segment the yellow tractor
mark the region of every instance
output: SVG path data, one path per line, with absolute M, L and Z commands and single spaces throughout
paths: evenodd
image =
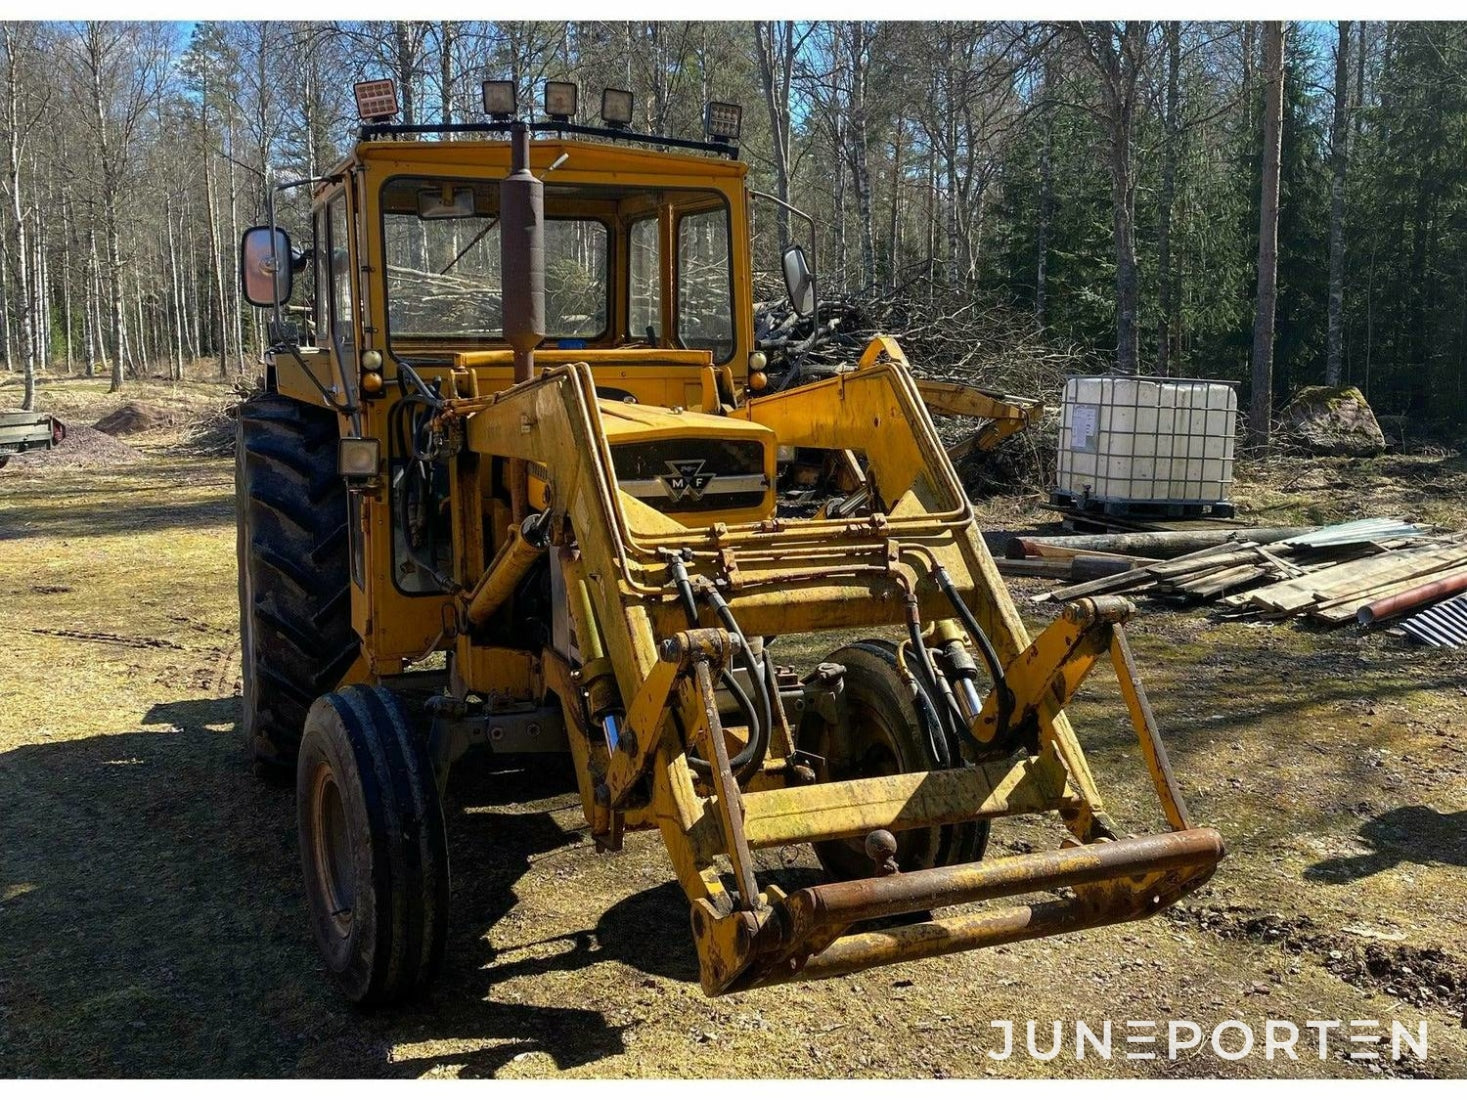
M 601 125 L 576 124 L 575 85 L 548 84 L 543 121 L 518 120 L 511 85 L 485 83 L 486 122 L 448 127 L 396 125 L 390 82 L 356 88 L 365 124 L 351 155 L 311 188 L 310 246 L 296 250 L 275 219 L 243 235 L 240 267 L 247 300 L 273 311 L 265 391 L 240 408 L 237 456 L 244 727 L 260 767 L 294 770 L 309 918 L 329 971 L 351 1001 L 389 1004 L 423 990 L 442 963 L 450 898 L 442 792 L 450 767 L 466 753 L 570 752 L 590 835 L 612 853 L 630 829 L 658 829 L 688 900 L 703 989 L 713 995 L 1121 922 L 1154 914 L 1207 880 L 1224 851 L 1219 833 L 1191 825 L 1126 644 L 1124 599 L 1079 600 L 1031 641 L 1001 581 L 898 343 L 878 337 L 856 363 L 817 382 L 774 392 L 753 339 L 749 204 L 736 105 L 709 104 L 706 141 L 635 134 L 629 92 L 604 93 Z M 1111 659 L 1170 831 L 1123 838 L 1108 817 L 1064 707 L 1094 666 Z M 992 818 L 1056 814 L 1066 838 L 1054 851 L 983 859 Z M 786 892 L 756 872 L 755 850 L 811 843 L 829 881 Z M 834 650 L 806 670 L 780 664 L 777 638 L 826 632 Z M 782 265 L 796 307 L 812 308 L 815 288 L 805 252 L 791 245 Z M 295 274 L 315 269 L 310 304 L 288 308 Z

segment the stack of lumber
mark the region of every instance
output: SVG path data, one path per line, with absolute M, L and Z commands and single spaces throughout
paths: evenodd
M 1440 601 L 1467 589 L 1467 535 L 1435 535 L 1426 529 L 1392 520 L 1367 520 L 1272 538 L 1278 531 L 1258 531 L 1256 540 L 1248 529 L 1216 533 L 1217 543 L 1086 582 L 1062 587 L 1034 599 L 1060 601 L 1101 594 L 1140 594 L 1175 602 L 1216 601 L 1231 614 L 1275 618 L 1306 616 L 1323 624 L 1373 623 Z M 1023 540 L 1026 551 L 1047 540 Z M 1103 548 L 1092 543 L 1084 548 L 1091 554 Z

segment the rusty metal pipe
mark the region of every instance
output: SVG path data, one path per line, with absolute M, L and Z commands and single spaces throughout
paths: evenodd
M 544 205 L 543 184 L 529 168 L 529 130 L 522 122 L 516 122 L 511 129 L 512 171 L 500 184 L 502 334 L 514 352 L 514 383 L 524 383 L 534 378 L 534 349 L 545 337 Z M 521 459 L 512 459 L 508 468 L 512 518 L 519 523 L 528 512 L 527 464 Z
M 533 351 L 545 336 L 544 185 L 531 171 L 529 165 L 530 145 L 528 128 L 522 123 L 516 123 L 511 130 L 512 171 L 500 184 L 502 319 L 504 337 L 514 350 L 516 384 L 533 378 Z
M 954 917 L 841 938 L 796 971 L 777 967 L 751 984 L 761 986 L 838 977 L 874 967 L 1083 930 L 1147 917 L 1164 906 L 1148 901 L 1134 908 L 1100 909 L 1075 900 L 1043 902 Z
M 1467 570 L 1457 575 L 1433 582 L 1419 585 L 1393 596 L 1380 599 L 1360 608 L 1356 613 L 1359 624 L 1367 626 L 1437 600 L 1442 599 L 1467 591 Z
M 883 877 L 820 885 L 795 892 L 785 903 L 793 911 L 805 910 L 816 924 L 850 923 L 1029 892 L 1082 885 L 1128 875 L 1149 873 L 1202 864 L 1213 865 L 1224 856 L 1224 840 L 1216 830 L 1205 828 L 1086 845 L 1042 853 L 954 866 L 925 869 Z

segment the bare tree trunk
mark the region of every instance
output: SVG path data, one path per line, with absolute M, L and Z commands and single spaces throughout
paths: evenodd
M 21 105 L 20 67 L 16 54 L 16 44 L 9 24 L 0 24 L 0 30 L 5 44 L 7 77 L 6 116 L 8 158 L 6 184 L 10 201 L 11 224 L 7 251 L 13 267 L 15 300 L 14 315 L 18 322 L 23 376 L 22 410 L 34 410 L 36 393 L 35 300 L 26 224 L 27 214 L 22 194 L 22 171 L 23 149 L 28 128 Z M 10 300 L 10 287 L 6 287 L 6 301 Z
M 1334 101 L 1331 131 L 1331 157 L 1332 165 L 1329 274 L 1328 327 L 1326 370 L 1326 385 L 1337 386 L 1341 383 L 1342 371 L 1344 277 L 1344 211 L 1349 132 L 1348 114 L 1350 22 L 1342 20 L 1338 24 L 1338 39 L 1335 70 Z
M 1180 23 L 1173 21 L 1165 24 L 1167 79 L 1165 111 L 1163 122 L 1163 162 L 1159 206 L 1158 245 L 1158 277 L 1161 305 L 1158 323 L 1156 358 L 1156 374 L 1163 377 L 1169 374 L 1171 344 L 1178 304 L 1176 300 L 1171 249 L 1172 215 L 1175 198 L 1180 136 L 1179 89 L 1180 45 Z
M 63 231 L 62 240 L 62 293 L 66 374 L 70 375 L 73 370 L 74 360 L 73 297 L 72 282 L 75 246 L 77 242 L 71 201 L 67 191 L 62 189 L 62 202 Z
M 418 62 L 419 39 L 409 21 L 393 21 L 394 50 L 398 81 L 401 90 L 402 122 L 411 126 L 416 123 L 414 79 Z
M 1277 256 L 1283 89 L 1283 51 L 1284 25 L 1281 21 L 1264 23 L 1264 77 L 1266 83 L 1259 237 L 1257 294 L 1252 356 L 1252 393 L 1249 423 L 1249 442 L 1255 448 L 1266 449 L 1270 440 L 1272 409 L 1273 355 L 1277 290 Z
M 1052 48 L 1046 55 L 1044 70 L 1042 133 L 1039 167 L 1040 189 L 1038 216 L 1036 231 L 1036 292 L 1035 307 L 1036 323 L 1041 330 L 1045 327 L 1047 319 L 1047 277 L 1050 246 L 1050 233 L 1054 210 L 1053 151 L 1053 84 L 1057 69 Z
M 1124 116 L 1113 132 L 1111 146 L 1113 225 L 1116 272 L 1117 314 L 1117 349 L 1116 368 L 1120 373 L 1135 374 L 1138 369 L 1138 349 L 1136 327 L 1137 304 L 1139 288 L 1136 261 L 1134 227 L 1134 185 L 1131 174 L 1129 110 L 1124 110 Z
M 102 83 L 104 63 L 100 29 L 94 24 L 90 24 L 85 34 L 86 66 L 91 86 L 91 106 L 97 128 L 98 154 L 101 170 L 103 213 L 107 266 L 107 282 L 109 317 L 113 342 L 113 357 L 109 390 L 114 393 L 121 388 L 129 353 L 127 345 L 126 324 L 122 300 L 122 267 L 118 223 L 119 166 L 115 163 L 109 139 L 108 111 Z
M 191 196 L 192 189 L 186 188 L 183 193 L 184 208 L 180 216 L 180 230 L 187 249 L 187 276 L 185 283 L 187 298 L 185 315 L 190 364 L 201 358 L 201 346 L 199 332 L 201 321 L 201 303 L 198 291 L 198 267 L 196 247 L 196 229 Z
M 790 202 L 790 143 L 791 125 L 790 88 L 795 58 L 795 30 L 793 21 L 754 23 L 759 74 L 771 131 L 776 193 L 783 202 Z M 783 253 L 790 240 L 788 212 L 781 206 L 776 212 L 779 252 Z
M 853 185 L 856 193 L 862 260 L 862 287 L 871 289 L 876 283 L 876 269 L 873 226 L 873 208 L 868 162 L 868 127 L 865 78 L 868 43 L 868 28 L 858 20 L 850 25 L 850 79 L 851 83 L 850 104 L 851 112 L 849 153 Z
M 955 108 L 956 95 L 955 82 L 957 65 L 953 40 L 956 30 L 954 26 L 946 25 L 943 34 L 945 55 L 941 81 L 944 93 L 942 158 L 945 170 L 947 261 L 945 267 L 945 281 L 950 289 L 958 286 L 961 251 L 960 203 L 958 173 L 958 113 Z
M 147 377 L 149 367 L 152 361 L 148 338 L 149 334 L 144 310 L 143 289 L 140 269 L 134 265 L 133 271 L 137 324 L 136 328 L 137 354 L 134 372 L 134 377 Z
M 900 205 L 905 125 L 898 119 L 893 138 L 891 188 L 888 219 L 885 269 L 884 273 L 886 286 L 889 291 L 895 288 L 897 271 L 900 260 Z
M 1356 109 L 1354 123 L 1354 137 L 1358 140 L 1360 136 L 1364 118 L 1365 96 L 1366 46 L 1366 20 L 1358 21 L 1356 69 Z
M 1100 80 L 1112 186 L 1112 205 L 1115 264 L 1117 349 L 1115 370 L 1119 373 L 1134 374 L 1140 369 L 1137 326 L 1139 288 L 1135 239 L 1135 184 L 1132 151 L 1138 80 L 1143 66 L 1151 30 L 1149 22 L 1132 20 L 1121 23 L 1102 22 L 1081 24 L 1070 28 L 1070 36 L 1085 50 Z
M 208 88 L 205 84 L 201 106 L 201 129 L 203 136 L 203 176 L 204 180 L 206 225 L 209 238 L 210 267 L 214 288 L 217 311 L 217 341 L 214 349 L 217 355 L 220 379 L 228 378 L 228 337 L 225 284 L 219 237 L 219 228 L 215 202 L 215 191 L 211 166 L 214 154 L 209 136 L 209 121 Z
M 11 298 L 8 272 L 10 267 L 9 248 L 4 236 L 0 236 L 0 325 L 3 325 L 3 350 L 6 372 L 14 373 L 13 325 L 10 315 Z
M 238 188 L 236 180 L 234 160 L 230 159 L 228 168 L 230 215 L 230 242 L 237 242 L 240 238 L 238 214 Z M 237 307 L 229 312 L 232 314 L 237 373 L 242 377 L 245 371 L 245 358 L 243 344 L 243 321 L 240 311 Z M 239 273 L 236 265 L 230 264 L 232 291 L 231 300 L 236 303 L 240 301 Z M 228 121 L 230 141 L 229 148 L 234 149 L 234 120 L 231 112 Z
M 104 223 L 108 274 L 109 314 L 114 346 L 109 392 L 116 392 L 121 388 L 124 378 L 124 363 L 131 364 L 126 332 L 127 328 L 122 299 L 122 267 L 115 194 L 111 185 L 104 182 Z
M 95 376 L 97 362 L 100 358 L 105 365 L 106 358 L 100 324 L 101 303 L 100 296 L 101 287 L 94 218 L 95 212 L 89 209 L 88 236 L 88 249 L 85 274 L 86 288 L 85 303 L 87 358 L 85 376 L 90 379 Z
M 165 195 L 166 238 L 172 303 L 171 318 L 173 330 L 172 366 L 171 377 L 180 382 L 184 376 L 183 305 L 182 276 L 175 239 L 171 195 Z

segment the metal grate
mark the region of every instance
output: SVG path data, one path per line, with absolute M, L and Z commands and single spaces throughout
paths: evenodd
M 1460 595 L 1438 604 L 1402 621 L 1401 627 L 1407 635 L 1417 642 L 1436 647 L 1455 648 L 1467 643 L 1467 595 Z
M 1319 548 L 1383 542 L 1396 539 L 1420 537 L 1429 534 L 1431 530 L 1404 521 L 1384 518 L 1372 518 L 1327 526 L 1307 534 L 1284 540 L 1287 546 Z

